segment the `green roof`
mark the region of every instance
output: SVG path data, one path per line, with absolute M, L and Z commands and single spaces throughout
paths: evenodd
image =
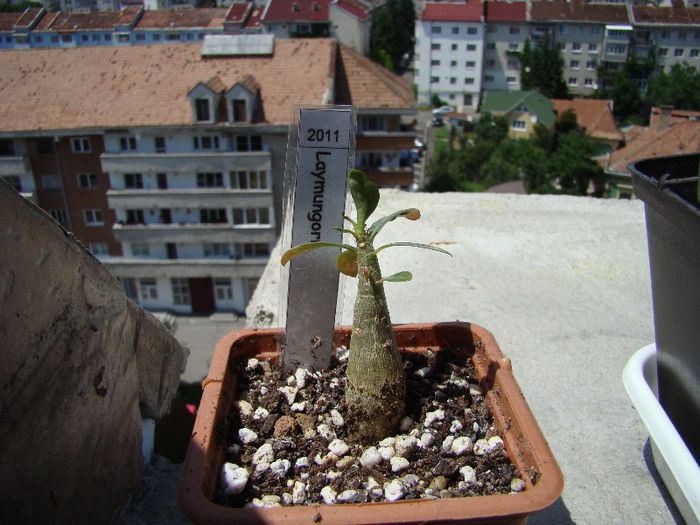
M 538 118 L 538 122 L 549 128 L 554 125 L 556 118 L 552 102 L 537 91 L 485 91 L 482 99 L 481 108 L 482 113 L 488 112 L 506 115 L 514 110 L 522 104 L 526 108 L 528 113 L 534 115 Z

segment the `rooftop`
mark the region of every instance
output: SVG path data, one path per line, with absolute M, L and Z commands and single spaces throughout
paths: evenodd
M 481 0 L 465 0 L 464 2 L 456 3 L 426 3 L 423 11 L 420 16 L 420 20 L 427 21 L 479 22 L 483 21 L 483 5 Z
M 670 122 L 680 122 L 688 120 L 693 120 L 700 121 L 700 111 L 683 110 L 675 109 L 670 109 L 669 112 Z M 662 112 L 663 111 L 661 107 L 652 107 L 650 114 L 650 127 L 654 128 L 659 125 Z
M 141 11 L 139 7 L 127 7 L 119 11 L 108 11 L 100 12 L 80 13 L 58 12 L 45 14 L 36 26 L 34 30 L 43 31 L 72 32 L 82 30 L 111 30 L 116 26 L 126 26 L 131 27 L 138 21 Z
M 578 124 L 583 128 L 590 137 L 598 139 L 621 141 L 625 138 L 616 123 L 612 111 L 612 100 L 586 99 L 575 98 L 571 100 L 559 99 L 552 99 L 556 113 L 560 115 L 568 110 L 572 110 L 576 115 Z
M 329 19 L 329 0 L 270 0 L 263 17 L 264 22 L 304 21 L 313 22 L 327 22 Z
M 244 22 L 247 15 L 253 4 L 249 3 L 233 3 L 229 8 L 225 18 L 226 22 L 232 22 L 239 23 Z
M 383 190 L 376 217 L 397 209 L 417 207 L 424 213 L 419 222 L 395 221 L 381 232 L 381 243 L 404 241 L 435 243 L 450 251 L 454 257 L 400 248 L 383 251 L 379 259 L 386 274 L 408 269 L 414 275 L 412 283 L 388 284 L 386 290 L 393 323 L 465 320 L 476 323 L 492 331 L 504 354 L 512 359 L 513 372 L 565 476 L 563 497 L 550 508 L 530 518 L 531 525 L 585 523 L 637 523 L 674 524 L 674 519 L 646 463 L 648 434 L 626 394 L 621 379 L 622 367 L 636 350 L 654 340 L 650 286 L 643 205 L 640 201 L 620 201 L 562 196 L 475 194 L 426 194 Z M 247 313 L 250 320 L 258 307 L 274 313 L 279 295 L 279 252 L 275 250 Z M 345 284 L 342 324 L 350 323 L 356 286 L 353 280 Z
M 516 110 L 520 105 L 524 105 L 528 113 L 537 116 L 539 122 L 548 128 L 550 128 L 554 125 L 556 118 L 551 101 L 536 91 L 519 91 L 485 91 L 482 99 L 480 111 L 496 113 L 504 115 Z
M 12 31 L 17 23 L 20 19 L 22 17 L 22 13 L 14 12 L 7 12 L 9 13 L 0 12 L 0 31 Z
M 533 0 L 531 4 L 530 21 L 569 21 L 583 22 L 616 23 L 625 24 L 630 23 L 625 5 L 595 4 L 586 3 L 582 0 L 571 0 L 571 2 L 561 1 L 537 0 Z
M 700 10 L 694 8 L 678 7 L 680 6 L 669 7 L 633 6 L 632 10 L 634 22 L 638 24 L 668 24 L 691 25 L 700 24 Z
M 370 11 L 368 7 L 358 1 L 354 0 L 335 0 L 334 2 L 330 2 L 332 6 L 341 10 L 361 20 L 367 20 L 369 17 Z
M 484 3 L 485 15 L 487 22 L 521 22 L 523 23 L 527 21 L 527 15 L 526 11 L 527 7 L 527 2 L 516 2 L 512 3 L 507 1 L 488 1 Z
M 134 29 L 156 29 L 179 28 L 221 28 L 228 12 L 228 8 L 200 8 L 196 9 L 178 9 L 146 10 Z

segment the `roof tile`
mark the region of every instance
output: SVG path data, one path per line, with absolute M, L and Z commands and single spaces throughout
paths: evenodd
M 443 21 L 466 22 L 479 22 L 483 20 L 483 5 L 481 0 L 468 0 L 458 3 L 426 3 L 420 19 L 424 21 Z
M 612 111 L 612 100 L 586 99 L 576 98 L 571 100 L 559 99 L 552 99 L 555 111 L 560 115 L 568 110 L 572 110 L 576 114 L 578 125 L 585 129 L 586 133 L 593 138 L 620 141 L 624 140 L 624 136 L 616 124 Z
M 263 22 L 307 21 L 312 22 L 327 22 L 329 19 L 329 0 L 270 0 L 263 17 Z

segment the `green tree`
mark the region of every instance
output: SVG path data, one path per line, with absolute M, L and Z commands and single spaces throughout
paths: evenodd
M 527 38 L 522 52 L 509 52 L 509 55 L 519 59 L 521 66 L 521 85 L 524 90 L 536 89 L 549 98 L 569 98 L 568 89 L 563 77 L 563 67 L 564 63 L 558 47 L 547 34 L 541 43 L 533 48 Z
M 493 142 L 497 144 L 507 137 L 509 125 L 507 119 L 501 116 L 494 116 L 489 112 L 483 114 L 475 124 L 475 140 L 484 140 Z
M 370 58 L 395 72 L 400 72 L 409 65 L 412 59 L 414 47 L 415 11 L 413 0 L 388 0 L 385 4 L 374 11 L 370 31 Z
M 696 110 L 700 110 L 700 91 L 697 86 L 700 86 L 700 73 L 693 67 L 685 63 L 673 65 L 669 74 L 663 72 L 652 78 L 649 85 L 648 99 L 651 105 L 670 105 L 677 109 Z

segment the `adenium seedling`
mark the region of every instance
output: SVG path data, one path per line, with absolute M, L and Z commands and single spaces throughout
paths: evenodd
M 326 242 L 316 242 L 299 245 L 285 252 L 280 260 L 283 266 L 290 260 L 306 252 L 324 247 L 338 247 L 343 250 L 337 258 L 336 265 L 339 271 L 349 276 L 358 278 L 358 289 L 355 304 L 349 356 L 346 374 L 347 378 L 346 398 L 351 439 L 367 443 L 382 439 L 395 431 L 404 412 L 406 391 L 404 370 L 391 323 L 383 286 L 384 282 L 404 282 L 412 279 L 412 274 L 406 270 L 386 277 L 382 277 L 377 255 L 385 249 L 393 247 L 413 247 L 441 252 L 451 256 L 447 251 L 431 245 L 409 242 L 394 242 L 374 248 L 374 240 L 383 227 L 390 222 L 400 217 L 415 221 L 420 218 L 420 211 L 415 208 L 400 210 L 378 220 L 368 227 L 367 220 L 377 207 L 380 198 L 378 189 L 361 170 L 352 169 L 349 174 L 349 187 L 357 212 L 356 220 L 345 217 L 353 228 L 340 230 L 353 236 L 356 246 Z

